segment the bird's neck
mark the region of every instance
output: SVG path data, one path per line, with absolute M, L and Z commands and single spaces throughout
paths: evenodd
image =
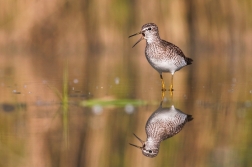
M 148 44 L 160 42 L 160 40 L 161 40 L 159 36 L 152 36 L 154 37 L 147 38 L 146 41 Z
M 159 147 L 161 140 L 157 140 L 151 137 L 148 137 L 146 142 L 148 143 L 152 143 L 151 144 L 156 146 Z

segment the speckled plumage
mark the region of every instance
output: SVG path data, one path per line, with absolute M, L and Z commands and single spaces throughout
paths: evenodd
M 192 59 L 186 57 L 180 48 L 175 45 L 160 38 L 158 28 L 154 23 L 148 23 L 144 25 L 143 25 L 141 30 L 139 33 L 129 36 L 131 37 L 138 34 L 142 34 L 142 36 L 133 47 L 142 40 L 145 39 L 146 41 L 145 55 L 150 65 L 159 72 L 160 76 L 162 80 L 162 87 L 164 90 L 164 85 L 162 75 L 163 72 L 168 72 L 172 74 L 172 77 L 175 72 L 188 65 L 192 64 Z M 172 84 L 171 86 L 171 90 L 173 88 Z
M 136 146 L 142 149 L 142 152 L 145 156 L 150 157 L 154 157 L 158 155 L 159 149 L 160 144 L 162 141 L 175 135 L 181 131 L 185 124 L 193 119 L 191 115 L 188 115 L 177 109 L 173 106 L 169 108 L 162 108 L 162 102 L 160 106 L 151 116 L 150 116 L 146 124 L 145 128 L 147 136 L 147 140 L 145 142 L 138 138 L 142 143 L 144 145 L 141 147 Z
M 151 66 L 155 69 L 161 74 L 163 72 L 168 72 L 172 74 L 173 75 L 174 73 L 190 63 L 191 63 L 189 59 L 185 57 L 183 53 L 178 47 L 173 44 L 163 40 L 159 40 L 161 41 L 155 42 L 147 43 L 146 47 L 145 52 L 146 57 Z

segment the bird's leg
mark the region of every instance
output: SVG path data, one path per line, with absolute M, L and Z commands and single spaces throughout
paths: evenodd
M 161 104 L 160 104 L 161 106 L 164 99 L 165 95 L 165 91 L 161 91 L 162 93 L 161 97 L 162 101 L 161 99 Z
M 168 91 L 174 91 L 173 86 L 173 75 L 172 73 L 171 81 L 170 90 Z
M 173 91 L 169 91 L 170 92 L 170 96 L 172 100 L 173 98 Z
M 161 73 L 160 76 L 162 84 L 162 88 L 161 91 L 166 91 L 164 81 Z

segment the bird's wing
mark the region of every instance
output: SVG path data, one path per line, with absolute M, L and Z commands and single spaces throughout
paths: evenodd
M 187 65 L 192 64 L 192 60 L 193 61 L 191 58 L 187 58 L 179 47 L 171 43 L 164 40 L 162 40 L 163 46 L 165 46 L 165 47 L 167 54 L 176 55 L 175 57 L 180 56 L 181 58 L 185 58 L 184 59 L 187 64 Z

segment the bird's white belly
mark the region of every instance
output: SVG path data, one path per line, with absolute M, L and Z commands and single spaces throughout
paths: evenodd
M 176 71 L 180 69 L 178 66 L 176 66 L 174 62 L 170 61 L 157 61 L 149 59 L 151 60 L 149 61 L 152 67 L 158 71 L 159 73 L 164 72 L 168 72 L 174 74 L 175 72 Z

